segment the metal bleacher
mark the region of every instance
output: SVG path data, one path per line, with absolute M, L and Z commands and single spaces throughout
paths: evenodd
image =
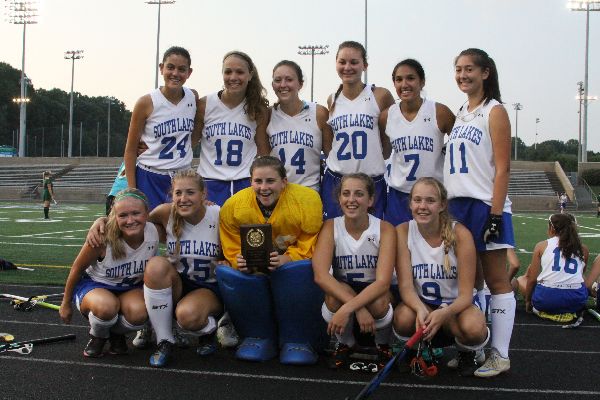
M 511 172 L 508 195 L 511 196 L 556 196 L 555 183 L 552 182 L 548 172 L 540 171 L 523 170 L 513 169 Z

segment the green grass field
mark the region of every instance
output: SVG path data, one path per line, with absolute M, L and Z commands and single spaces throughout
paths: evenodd
M 19 266 L 32 267 L 35 271 L 0 271 L 0 283 L 57 284 L 63 284 L 65 280 L 72 262 L 78 253 L 89 227 L 97 217 L 103 215 L 105 204 L 61 204 L 50 209 L 51 221 L 44 221 L 41 205 L 32 203 L 16 203 L 0 202 L 0 257 L 13 262 Z M 515 213 L 513 217 L 518 255 L 521 262 L 521 273 L 525 270 L 530 260 L 532 248 L 539 241 L 545 239 L 546 235 L 548 213 Z M 597 256 L 600 249 L 600 219 L 589 213 L 585 214 L 575 213 L 578 221 L 581 237 L 590 250 L 590 263 Z

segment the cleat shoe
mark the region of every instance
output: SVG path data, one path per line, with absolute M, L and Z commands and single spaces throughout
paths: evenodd
M 172 351 L 173 353 L 173 348 L 174 344 L 166 340 L 162 340 L 158 345 L 156 350 L 150 358 L 149 362 L 152 367 L 160 368 L 165 366 L 168 362 L 171 357 Z
M 133 346 L 138 349 L 144 349 L 148 348 L 151 344 L 152 332 L 152 327 L 148 326 L 138 331 L 137 331 L 136 335 L 132 342 Z
M 485 353 L 483 349 L 478 349 L 480 350 L 475 351 L 475 360 L 478 365 L 482 365 L 485 361 Z M 460 352 L 458 352 L 456 356 L 447 363 L 447 367 L 450 369 L 458 369 L 459 367 L 459 356 Z
M 464 352 L 460 351 L 458 354 L 458 364 L 457 368 L 459 375 L 465 377 L 469 376 L 473 376 L 474 373 L 478 366 L 475 360 L 475 355 L 476 355 L 475 351 L 468 351 Z
M 86 357 L 97 358 L 102 356 L 104 347 L 107 340 L 106 338 L 101 338 L 90 335 L 90 339 L 85 348 L 82 354 Z
M 508 371 L 510 368 L 510 359 L 502 357 L 496 349 L 492 348 L 489 356 L 483 365 L 477 369 L 474 373 L 475 376 L 484 378 L 493 377 L 499 375 L 500 373 Z
M 227 314 L 220 319 L 216 334 L 218 341 L 222 347 L 227 348 L 236 347 L 239 343 L 240 339 L 232 323 Z
M 328 367 L 331 369 L 338 369 L 348 364 L 349 358 L 351 352 L 351 348 L 345 344 L 338 342 L 334 351 L 331 357 L 328 361 Z
M 199 337 L 199 345 L 195 353 L 199 356 L 207 356 L 216 352 L 217 346 L 216 334 L 214 332 L 210 334 L 204 335 Z
M 174 326 L 172 330 L 176 346 L 183 349 L 188 348 L 192 346 L 191 340 L 189 336 L 182 332 L 177 328 L 175 327 Z
M 377 361 L 378 369 L 381 370 L 390 360 L 393 356 L 392 350 L 389 345 L 385 344 L 381 344 L 377 345 Z
M 126 336 L 121 334 L 116 334 L 111 332 L 109 339 L 109 353 L 113 355 L 124 355 L 128 354 L 128 348 L 126 340 Z

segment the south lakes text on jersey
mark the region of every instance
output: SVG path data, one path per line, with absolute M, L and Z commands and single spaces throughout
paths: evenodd
M 205 136 L 207 140 L 214 136 L 233 136 L 242 137 L 248 140 L 252 138 L 253 129 L 243 124 L 234 122 L 219 122 L 205 127 Z
M 189 132 L 193 131 L 194 125 L 194 118 L 174 118 L 155 125 L 153 131 L 155 139 L 180 132 Z
M 336 131 L 350 127 L 361 127 L 371 129 L 373 129 L 374 123 L 374 118 L 372 115 L 364 114 L 358 114 L 350 113 L 348 114 L 344 114 L 334 118 L 328 122 L 334 131 Z

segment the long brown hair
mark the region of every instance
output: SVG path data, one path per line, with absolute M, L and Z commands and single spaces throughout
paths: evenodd
M 574 255 L 582 259 L 583 259 L 583 247 L 577 229 L 577 225 L 575 219 L 571 214 L 564 213 L 562 214 L 554 214 L 550 216 L 548 222 L 554 231 L 559 240 L 558 246 L 565 258 L 569 258 Z
M 413 186 L 409 195 L 409 202 L 412 201 L 413 191 L 417 184 L 423 184 L 433 186 L 437 190 L 441 203 L 445 205 L 444 209 L 439 213 L 440 227 L 440 233 L 444 247 L 444 269 L 447 274 L 450 272 L 450 268 L 449 251 L 455 248 L 456 244 L 456 236 L 453 227 L 454 224 L 448 210 L 448 196 L 447 191 L 443 184 L 436 179 L 431 177 L 422 177 L 417 180 Z

